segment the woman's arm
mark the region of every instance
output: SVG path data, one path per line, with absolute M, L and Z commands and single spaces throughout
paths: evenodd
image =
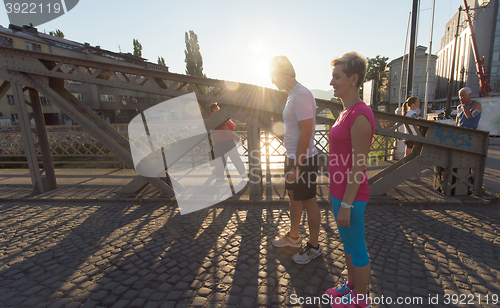
M 352 157 L 352 167 L 348 176 L 348 180 L 344 196 L 342 201 L 350 205 L 352 205 L 362 180 L 363 180 L 363 172 L 366 166 L 368 155 L 371 144 L 370 145 L 372 127 L 367 117 L 363 115 L 359 115 L 355 120 L 351 129 Z M 341 207 L 337 216 L 337 225 L 350 227 L 350 215 L 351 209 Z

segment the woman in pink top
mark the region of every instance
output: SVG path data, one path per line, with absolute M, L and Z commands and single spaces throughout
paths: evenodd
M 329 168 L 331 201 L 340 236 L 344 245 L 345 259 L 348 271 L 348 281 L 342 285 L 327 290 L 326 294 L 332 298 L 332 307 L 369 307 L 369 302 L 365 296 L 370 274 L 370 267 L 365 238 L 365 230 L 364 213 L 370 194 L 366 173 L 366 163 L 375 128 L 375 120 L 372 110 L 359 98 L 359 89 L 365 78 L 367 65 L 366 59 L 356 52 L 350 52 L 332 60 L 332 79 L 330 84 L 334 90 L 334 96 L 342 100 L 344 109 L 332 127 L 329 136 L 330 151 Z

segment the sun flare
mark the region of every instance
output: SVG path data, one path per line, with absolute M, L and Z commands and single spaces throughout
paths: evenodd
M 265 79 L 269 79 L 269 63 L 271 59 L 264 58 L 260 58 L 260 59 L 256 61 L 255 68 L 256 72 L 263 78 Z

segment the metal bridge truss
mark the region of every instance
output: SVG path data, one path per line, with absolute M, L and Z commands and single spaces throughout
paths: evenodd
M 247 123 L 248 143 L 249 149 L 260 149 L 260 129 L 271 131 L 274 122 L 280 122 L 287 95 L 283 92 L 247 84 L 202 78 L 158 71 L 103 57 L 78 53 L 65 57 L 50 54 L 0 47 L 0 79 L 4 81 L 0 86 L 0 98 L 12 89 L 17 110 L 33 186 L 33 193 L 41 193 L 55 189 L 57 185 L 45 128 L 40 100 L 37 92 L 41 93 L 67 115 L 86 129 L 104 144 L 126 164 L 133 169 L 133 162 L 128 141 L 103 120 L 91 109 L 65 89 L 63 81 L 68 80 L 157 95 L 169 98 L 195 91 L 199 101 L 220 103 L 224 107 L 205 121 L 207 130 L 212 130 L 231 118 Z M 431 166 L 435 168 L 434 187 L 447 195 L 467 195 L 470 190 L 475 195 L 481 195 L 483 178 L 488 145 L 488 133 L 429 121 L 413 119 L 381 112 L 374 112 L 376 119 L 376 134 L 414 141 L 416 145 L 411 155 L 398 161 L 369 179 L 373 196 L 387 192 L 410 177 Z M 149 183 L 165 194 L 173 196 L 173 191 L 167 178 L 148 178 L 137 176 L 119 192 L 130 193 L 139 191 Z M 260 155 L 249 156 L 249 165 L 253 170 L 249 172 L 250 182 L 255 183 L 255 177 L 262 179 Z M 318 113 L 328 108 L 336 118 L 342 109 L 342 104 L 317 99 Z M 39 168 L 32 133 L 38 134 L 42 154 L 43 170 Z M 417 136 L 399 132 L 400 126 L 418 125 Z M 26 104 L 32 108 L 37 129 L 33 133 Z M 262 194 L 262 182 L 258 184 L 249 184 L 252 194 Z M 168 152 L 169 157 L 175 161 L 187 153 L 187 151 Z M 317 123 L 332 124 L 334 120 L 317 115 Z M 25 99 L 24 91 L 29 91 L 30 102 Z

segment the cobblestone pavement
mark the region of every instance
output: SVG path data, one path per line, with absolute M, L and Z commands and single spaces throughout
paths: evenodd
M 319 302 L 325 290 L 343 281 L 345 274 L 343 251 L 331 210 L 326 204 L 322 204 L 322 224 L 320 242 L 323 247 L 323 256 L 306 265 L 297 265 L 290 259 L 297 249 L 271 247 L 271 241 L 279 232 L 283 232 L 289 219 L 287 206 L 270 204 L 220 206 L 181 216 L 175 206 L 155 204 L 144 205 L 99 203 L 82 204 L 13 202 L 0 205 L 0 307 L 7 307 L 222 307 L 270 307 L 299 306 L 303 299 L 305 307 L 329 307 Z M 399 297 L 412 303 L 403 307 L 445 306 L 446 294 L 460 296 L 458 300 L 465 299 L 463 307 L 494 307 L 493 302 L 500 294 L 500 205 L 487 206 L 431 207 L 369 206 L 366 213 L 367 239 L 372 266 L 370 294 L 376 302 L 373 307 L 400 307 L 384 304 Z M 437 297 L 439 305 L 428 304 Z

